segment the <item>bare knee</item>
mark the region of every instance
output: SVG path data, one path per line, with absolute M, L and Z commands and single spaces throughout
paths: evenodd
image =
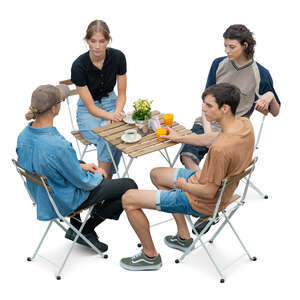
M 192 159 L 191 157 L 184 155 L 182 156 L 181 157 L 181 162 L 182 162 L 185 167 L 186 165 L 191 163 Z
M 162 175 L 165 174 L 166 174 L 166 170 L 170 168 L 160 167 L 159 168 L 155 168 L 151 170 L 150 175 L 151 180 L 153 184 L 157 187 L 163 185 Z
M 155 184 L 157 180 L 158 170 L 160 168 L 153 168 L 150 172 L 150 178 L 153 184 L 155 185 Z
M 197 163 L 189 156 L 184 155 L 182 156 L 181 157 L 181 161 L 185 168 L 188 169 L 195 170 L 199 170 L 199 167 Z
M 122 205 L 124 210 L 127 211 L 135 209 L 135 201 L 136 197 L 135 196 L 137 192 L 137 190 L 135 189 L 129 189 L 131 190 L 127 190 L 122 196 Z

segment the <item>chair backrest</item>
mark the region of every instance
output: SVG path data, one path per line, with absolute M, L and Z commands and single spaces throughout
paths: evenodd
M 247 167 L 240 173 L 236 175 L 228 177 L 222 180 L 222 183 L 218 190 L 219 196 L 214 213 L 214 217 L 218 213 L 220 204 L 221 204 L 222 199 L 224 191 L 232 185 L 237 186 L 241 179 L 246 178 L 247 176 L 247 181 L 244 190 L 242 198 L 240 201 L 243 202 L 246 196 L 248 189 L 250 178 L 255 167 L 255 165 L 258 159 L 256 156 Z M 238 199 L 239 198 L 233 197 L 231 202 L 228 205 L 234 201 Z
M 64 84 L 68 86 L 70 90 L 70 93 L 69 97 L 66 98 L 66 102 L 68 107 L 69 116 L 71 124 L 72 131 L 72 135 L 75 136 L 75 138 L 78 150 L 78 152 L 81 158 L 81 150 L 78 141 L 78 137 L 76 137 L 76 135 L 77 135 L 81 136 L 79 131 L 75 128 L 73 117 L 71 110 L 70 103 L 70 99 L 68 99 L 72 96 L 78 95 L 76 88 L 73 88 L 70 86 L 74 85 L 72 81 L 69 79 L 65 79 L 67 80 L 63 80 L 59 81 L 59 84 Z M 83 141 L 80 141 L 84 144 L 87 144 Z
M 255 143 L 254 150 L 258 149 L 258 146 L 260 141 L 263 128 L 265 119 L 269 112 L 267 111 L 269 110 L 266 110 L 262 111 L 257 111 L 263 115 L 262 118 L 259 129 L 258 133 L 256 137 L 256 141 Z
M 36 202 L 27 185 L 27 180 L 29 180 L 34 183 L 45 189 L 45 190 L 54 209 L 57 215 L 61 219 L 62 219 L 62 215 L 58 209 L 56 204 L 51 195 L 52 191 L 51 187 L 49 186 L 47 178 L 41 175 L 36 173 L 32 173 L 20 167 L 15 159 L 12 159 L 13 164 L 15 165 L 16 169 L 19 174 L 30 197 L 33 202 L 35 206 Z
M 17 162 L 15 159 L 11 159 L 14 164 L 18 173 L 21 175 L 24 180 L 25 181 L 24 177 L 34 183 L 39 185 L 40 187 L 45 188 L 47 189 L 50 194 L 52 192 L 52 190 L 48 183 L 47 178 L 39 174 L 35 173 L 31 173 L 28 171 L 18 166 Z
M 236 175 L 225 178 L 222 182 L 224 185 L 225 181 L 226 180 L 227 180 L 226 185 L 228 187 L 233 184 L 235 184 L 239 183 L 240 180 L 244 178 L 252 172 L 254 168 L 258 158 L 256 156 L 251 162 L 247 168 L 245 169 L 240 173 Z M 220 190 L 222 187 L 221 185 Z
M 68 99 L 72 96 L 78 95 L 78 93 L 76 89 L 71 87 L 73 84 L 71 80 L 69 79 L 65 80 L 59 81 L 59 84 L 64 84 L 68 86 L 70 90 L 70 94 L 69 97 L 66 98 L 66 102 L 68 106 L 69 115 L 72 128 L 72 131 L 74 131 L 76 130 L 74 124 L 73 118 L 70 106 L 70 99 Z
M 59 84 L 64 84 L 68 86 L 74 85 L 73 84 L 73 82 L 69 79 L 65 80 L 59 81 Z M 76 91 L 76 87 L 75 89 L 70 89 L 70 96 L 73 96 L 78 94 L 77 89 Z

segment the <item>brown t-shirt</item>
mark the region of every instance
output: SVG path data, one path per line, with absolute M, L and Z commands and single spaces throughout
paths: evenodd
M 220 132 L 215 142 L 210 147 L 202 170 L 197 172 L 189 178 L 188 182 L 194 184 L 201 184 L 214 183 L 219 186 L 221 185 L 223 179 L 227 177 L 239 174 L 251 163 L 254 146 L 254 134 L 251 122 L 246 118 L 237 118 L 238 122 L 239 122 L 235 132 L 227 133 Z M 219 195 L 219 191 L 216 195 L 214 199 L 210 199 L 200 198 L 187 192 L 185 192 L 193 209 L 203 214 L 212 215 L 214 211 Z M 223 197 L 218 211 L 225 209 L 224 208 L 228 205 L 233 194 L 238 184 L 230 185 L 224 190 Z

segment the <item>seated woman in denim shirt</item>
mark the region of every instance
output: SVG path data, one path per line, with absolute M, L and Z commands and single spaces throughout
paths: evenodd
M 80 97 L 78 102 L 77 117 L 78 126 L 82 136 L 97 147 L 98 166 L 104 169 L 108 173 L 108 178 L 112 178 L 112 174 L 116 173 L 115 169 L 105 143 L 104 139 L 95 134 L 91 129 L 106 125 L 110 122 L 121 121 L 125 116 L 123 110 L 126 100 L 126 59 L 124 54 L 119 50 L 113 48 L 107 47 L 111 39 L 109 29 L 106 23 L 100 20 L 94 20 L 87 28 L 85 39 L 89 47 L 89 51 L 79 56 L 73 63 L 71 71 L 71 81 L 75 84 Z M 121 151 L 110 145 L 110 148 L 117 167 L 121 156 Z M 114 88 L 117 82 L 118 96 L 115 95 Z
M 26 115 L 26 120 L 35 119 L 28 124 L 18 137 L 17 146 L 18 162 L 19 166 L 33 173 L 39 173 L 46 177 L 53 192 L 52 196 L 56 203 L 61 213 L 65 216 L 79 209 L 88 207 L 96 203 L 91 215 L 83 229 L 82 232 L 102 253 L 108 249 L 107 245 L 100 242 L 94 229 L 107 218 L 118 220 L 119 217 L 123 210 L 121 200 L 122 195 L 129 189 L 135 189 L 137 186 L 134 181 L 128 178 L 118 179 L 106 179 L 106 172 L 94 164 L 82 164 L 77 160 L 76 153 L 72 146 L 58 131 L 53 125 L 54 117 L 60 112 L 60 102 L 64 100 L 68 95 L 69 91 L 67 86 L 63 85 L 56 86 L 46 85 L 37 88 L 32 95 L 30 110 Z M 48 199 L 46 191 L 28 180 L 27 185 L 37 204 L 37 218 L 40 220 L 50 220 L 57 217 L 57 215 Z M 78 214 L 71 218 L 71 224 L 79 229 L 81 225 L 80 215 Z M 75 235 L 74 231 L 69 228 L 65 237 L 74 241 Z M 84 244 L 83 239 L 78 239 L 79 243 Z

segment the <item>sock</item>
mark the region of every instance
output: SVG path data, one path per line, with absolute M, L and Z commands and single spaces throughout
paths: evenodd
M 155 258 L 155 256 L 151 257 L 145 254 L 144 250 L 143 252 L 144 254 L 147 258 L 151 259 Z
M 81 225 L 82 225 L 80 214 L 78 214 L 70 218 L 70 222 L 75 228 L 79 230 Z
M 183 241 L 188 240 L 183 238 L 182 238 L 178 235 L 179 240 Z
M 93 232 L 95 228 L 105 220 L 105 219 L 99 216 L 91 216 L 87 221 L 82 231 L 82 233 L 86 234 L 89 233 Z

